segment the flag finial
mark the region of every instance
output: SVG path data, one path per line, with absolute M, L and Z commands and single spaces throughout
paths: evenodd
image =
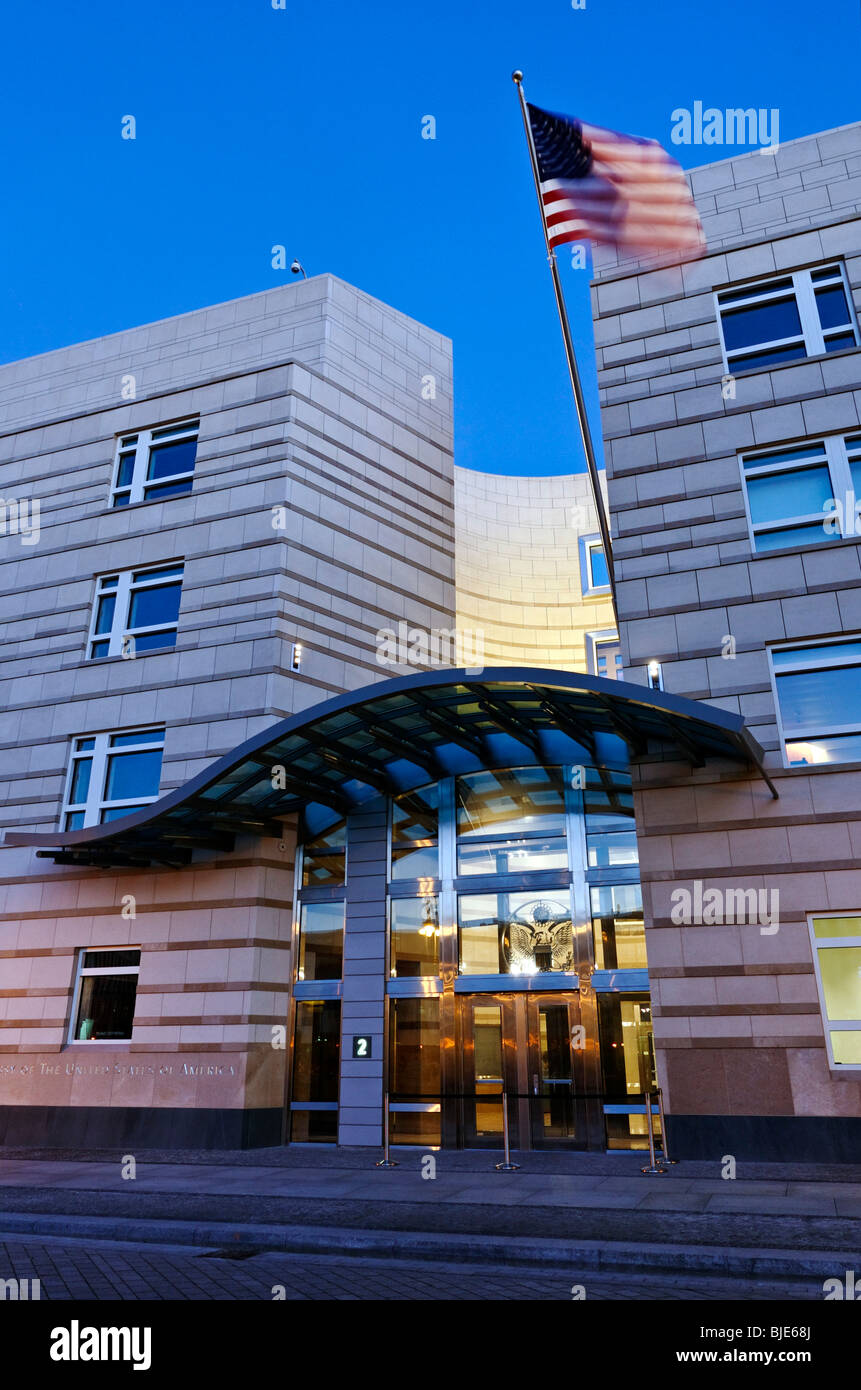
M 515 70 L 512 74 L 512 81 L 519 85 L 523 79 L 523 73 L 519 70 Z

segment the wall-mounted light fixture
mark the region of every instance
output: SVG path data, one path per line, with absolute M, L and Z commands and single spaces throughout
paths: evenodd
M 303 650 L 301 643 L 293 643 L 291 649 L 291 669 L 298 672 L 301 668 Z
M 655 660 L 651 660 L 648 664 L 648 677 L 649 687 L 654 690 L 662 691 L 663 687 L 662 670 L 661 663 Z

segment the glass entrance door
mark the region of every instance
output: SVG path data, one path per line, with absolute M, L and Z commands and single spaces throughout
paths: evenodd
M 581 1029 L 579 998 L 528 996 L 524 1001 L 529 1021 L 530 1111 L 532 1148 L 563 1147 L 586 1147 L 583 1074 L 584 1036 Z
M 503 1094 L 514 1095 L 517 1089 L 516 1044 L 516 1011 L 509 995 L 462 996 L 459 1002 L 458 1017 L 460 1076 L 456 1106 L 458 1147 L 501 1147 L 503 1131 Z M 516 1119 L 512 1100 L 509 1111 L 509 1123 L 513 1125 Z
M 459 995 L 458 1019 L 460 1071 L 456 1109 L 459 1147 L 502 1147 L 502 1096 L 507 1094 L 511 1146 L 517 1148 L 586 1147 L 588 1114 L 585 1093 L 584 1041 L 578 995 L 524 994 Z

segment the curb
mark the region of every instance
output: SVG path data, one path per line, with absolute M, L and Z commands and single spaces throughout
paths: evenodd
M 277 1225 L 238 1225 L 230 1223 L 54 1216 L 0 1212 L 0 1233 L 51 1236 L 151 1244 L 339 1256 L 350 1256 L 549 1268 L 567 1266 L 612 1272 L 647 1271 L 684 1271 L 740 1277 L 778 1279 L 839 1277 L 858 1263 L 857 1255 L 841 1251 L 764 1250 L 703 1246 L 541 1239 L 436 1233 Z

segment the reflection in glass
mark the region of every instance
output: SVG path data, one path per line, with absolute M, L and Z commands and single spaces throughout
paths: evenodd
M 327 1102 L 333 1107 L 325 1110 L 293 1109 L 291 1115 L 291 1139 L 296 1142 L 333 1141 L 337 1139 L 340 1032 L 340 1001 L 301 1001 L 297 1002 L 294 1049 L 292 1102 L 294 1106 L 303 1102 L 316 1103 Z
M 792 345 L 733 357 L 731 365 L 735 372 L 755 368 L 761 368 L 803 358 L 807 355 L 804 343 L 800 341 Z
M 495 1137 L 502 1133 L 502 1103 L 500 1098 L 503 1091 L 502 1014 L 500 1005 L 475 1003 L 472 1007 L 473 1051 L 475 1092 L 474 1115 L 474 1134 L 476 1139 Z
M 800 766 L 855 761 L 861 760 L 861 732 L 847 735 L 832 735 L 800 740 L 788 740 L 786 744 L 787 759 L 790 766 Z
M 821 517 L 833 492 L 828 466 L 820 466 L 747 478 L 747 489 L 752 523 L 757 524 L 817 514 Z
M 331 827 L 304 840 L 302 856 L 302 887 L 345 883 L 346 842 L 346 822 L 340 821 Z
M 140 950 L 87 951 L 83 957 L 79 1004 L 73 1036 L 76 1041 L 102 1041 L 129 1040 L 132 1036 L 140 958 Z M 100 974 L 86 973 L 93 970 L 117 972 Z
M 146 479 L 152 480 L 165 478 L 192 471 L 195 465 L 197 442 L 196 438 L 154 446 L 150 450 Z
M 815 293 L 820 322 L 823 329 L 828 329 L 842 327 L 851 323 L 850 314 L 843 286 L 843 284 L 817 289 Z
M 647 968 L 647 960 L 641 889 L 639 885 L 615 885 L 591 888 L 595 965 L 597 969 L 612 969 Z
M 834 1061 L 836 1064 L 851 1065 L 861 1065 L 861 1030 L 831 1030 L 830 1034 Z
M 846 333 L 839 333 L 830 337 L 825 340 L 825 346 L 826 352 L 830 353 L 853 348 L 857 345 L 854 332 L 848 332 Z
M 633 797 L 630 774 L 611 769 L 598 770 L 590 767 L 586 769 L 586 785 L 583 791 L 583 808 L 586 818 L 587 835 L 611 831 L 634 828 Z
M 438 852 L 438 785 L 434 785 L 396 798 L 392 805 L 392 855 L 391 876 L 394 881 L 423 877 L 435 878 L 439 875 Z
M 785 727 L 812 728 L 855 724 L 858 720 L 858 712 L 861 707 L 861 666 L 836 666 L 830 668 L 778 675 L 777 688 L 781 714 Z M 798 655 L 803 658 L 808 652 L 799 650 Z
M 484 844 L 465 843 L 458 846 L 458 873 L 463 876 L 505 874 L 553 869 L 566 870 L 568 865 L 567 842 L 562 837 L 551 839 L 510 839 Z
M 612 868 L 634 866 L 638 864 L 638 850 L 636 834 L 633 830 L 587 837 L 588 864 L 590 868 Z
M 457 779 L 457 824 L 459 836 L 473 839 L 494 836 L 512 836 L 528 832 L 557 837 L 564 835 L 564 792 L 560 768 L 532 768 L 486 771 Z
M 391 899 L 391 977 L 396 978 L 431 976 L 439 976 L 439 916 L 437 899 L 432 895 L 416 899 Z
M 441 1086 L 440 1065 L 440 1038 L 439 997 L 423 998 L 399 998 L 390 1000 L 389 1086 L 391 1102 L 395 1104 L 427 1105 L 439 1102 Z M 440 1114 L 438 1108 L 433 1110 L 420 1109 L 403 1111 L 397 1109 L 390 1111 L 390 1132 L 393 1140 L 403 1143 L 440 1144 Z
M 834 537 L 825 530 L 821 519 L 805 526 L 789 527 L 766 531 L 760 531 L 755 534 L 754 540 L 756 552 L 760 552 L 829 542 Z
M 162 760 L 162 750 L 112 754 L 108 758 L 104 800 L 110 801 L 125 800 L 145 796 L 156 796 L 159 788 Z
M 814 936 L 819 939 L 830 938 L 861 937 L 861 917 L 857 916 L 816 917 L 813 922 Z
M 573 963 L 573 938 L 569 894 L 565 891 L 553 890 L 552 895 L 541 896 L 528 892 L 461 895 L 459 901 L 460 947 L 460 973 L 465 974 L 500 974 L 527 975 L 550 971 L 569 971 Z
M 345 909 L 343 902 L 303 903 L 301 910 L 299 944 L 299 963 L 298 980 L 303 981 L 341 979 L 342 967 Z
M 641 1096 L 645 1090 L 656 1086 L 651 1007 L 648 995 L 630 996 L 600 992 L 597 996 L 598 1005 L 600 1048 L 603 1077 L 603 1088 L 609 1101 L 619 1101 L 628 1096 Z
M 416 998 L 399 998 L 390 1000 L 391 1036 L 390 1059 L 390 1091 L 398 1096 L 438 1098 L 440 1091 L 440 1043 L 439 996 Z
M 591 587 L 595 588 L 604 587 L 609 587 L 610 581 L 607 561 L 602 547 L 597 545 L 590 548 L 590 555 Z
M 723 312 L 722 317 L 725 346 L 729 351 L 801 336 L 801 323 L 794 295 L 760 304 Z
M 839 947 L 823 947 L 818 949 L 819 966 L 827 1018 L 839 1022 L 861 1021 L 861 946 L 843 946 Z
M 571 1139 L 577 1137 L 573 1101 L 572 1049 L 567 1004 L 549 1003 L 537 1003 L 540 1100 L 533 1102 L 534 1119 L 541 1125 L 540 1138 L 545 1141 Z

